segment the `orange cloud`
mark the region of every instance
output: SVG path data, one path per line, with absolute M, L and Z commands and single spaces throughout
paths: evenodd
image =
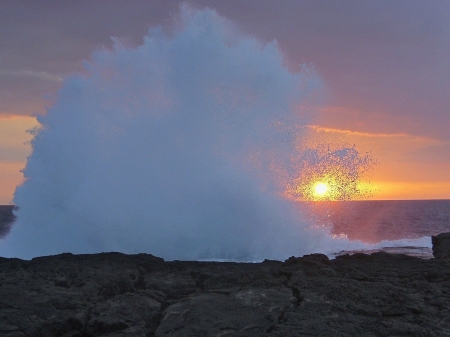
M 411 116 L 407 118 L 377 110 L 367 110 L 363 111 L 355 109 L 351 109 L 343 107 L 327 107 L 321 109 L 319 114 L 316 120 L 316 124 L 323 127 L 340 129 L 341 130 L 357 130 L 364 133 L 375 134 L 403 134 L 397 132 L 400 130 L 419 130 L 420 128 L 418 120 Z
M 25 164 L 24 162 L 6 162 L 0 161 L 0 183 L 2 187 L 0 190 L 0 204 L 8 204 L 12 203 L 13 195 L 16 187 L 23 182 L 23 175 L 21 172 Z
M 450 199 L 450 182 L 413 182 L 379 181 L 373 182 L 373 184 L 377 190 L 374 194 L 374 199 L 387 200 L 396 200 L 419 199 Z
M 6 115 L 0 115 L 0 186 L 3 186 L 0 190 L 0 204 L 9 204 L 12 200 L 14 191 L 16 186 L 23 182 L 23 176 L 21 172 L 25 165 L 27 156 L 31 153 L 31 143 L 32 135 L 26 131 L 38 126 L 37 118 L 25 116 Z

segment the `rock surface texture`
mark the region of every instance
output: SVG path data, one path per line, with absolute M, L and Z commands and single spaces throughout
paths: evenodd
M 443 233 L 436 236 L 432 236 L 433 254 L 433 256 L 437 259 L 441 259 L 450 258 L 450 233 Z
M 93 255 L 77 255 L 67 254 L 37 258 L 30 261 L 0 258 L 0 336 L 14 337 L 35 336 L 59 336 L 70 337 L 111 336 L 322 336 L 450 336 L 450 259 L 437 259 L 423 260 L 408 256 L 383 253 L 346 255 L 330 261 L 325 255 L 318 254 L 289 259 L 284 262 L 270 261 L 255 264 L 243 263 L 165 261 L 149 254 L 127 255 L 118 253 L 105 253 Z

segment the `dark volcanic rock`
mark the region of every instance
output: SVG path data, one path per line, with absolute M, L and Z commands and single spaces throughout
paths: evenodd
M 168 262 L 147 254 L 129 255 L 114 253 L 78 255 L 67 254 L 37 258 L 30 261 L 0 258 L 0 336 L 51 336 L 78 337 L 101 336 L 352 336 L 450 336 L 450 259 L 424 260 L 403 255 L 394 255 L 383 253 L 346 255 L 330 261 L 325 255 L 315 254 L 298 258 L 292 257 L 284 262 L 266 261 L 262 263 Z
M 433 256 L 437 259 L 450 258 L 450 233 L 444 233 L 436 236 L 432 236 L 433 254 Z

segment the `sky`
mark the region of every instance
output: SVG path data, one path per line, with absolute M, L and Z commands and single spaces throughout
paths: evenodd
M 276 40 L 288 69 L 294 73 L 305 63 L 312 66 L 323 81 L 323 96 L 310 126 L 310 131 L 320 137 L 353 145 L 361 151 L 371 151 L 378 160 L 370 178 L 375 190 L 373 199 L 450 199 L 450 86 L 450 1 L 317 1 L 219 0 L 215 1 L 183 1 L 188 5 L 198 9 L 210 7 L 229 20 L 245 34 L 266 43 Z M 83 72 L 83 62 L 89 59 L 93 51 L 112 47 L 114 38 L 131 47 L 141 45 L 148 29 L 159 25 L 166 29 L 172 25 L 182 2 L 169 0 L 157 1 L 19 1 L 3 0 L 0 4 L 0 185 L 0 204 L 11 204 L 15 188 L 23 179 L 21 171 L 31 150 L 29 130 L 37 125 L 35 116 L 44 114 L 55 98 L 64 78 L 75 72 Z

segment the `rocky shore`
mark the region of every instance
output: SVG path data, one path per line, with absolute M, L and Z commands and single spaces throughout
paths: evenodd
M 243 263 L 167 261 L 147 254 L 129 255 L 117 253 L 86 255 L 65 254 L 36 258 L 30 261 L 0 258 L 0 335 L 9 337 L 42 336 L 86 337 L 93 336 L 325 336 L 450 336 L 450 259 L 445 254 L 439 255 L 450 239 L 450 235 L 433 238 L 436 259 L 425 260 L 408 256 L 383 253 L 346 255 L 330 261 L 325 255 L 317 254 L 297 258 L 292 257 L 283 262 L 267 260 L 261 263 Z

